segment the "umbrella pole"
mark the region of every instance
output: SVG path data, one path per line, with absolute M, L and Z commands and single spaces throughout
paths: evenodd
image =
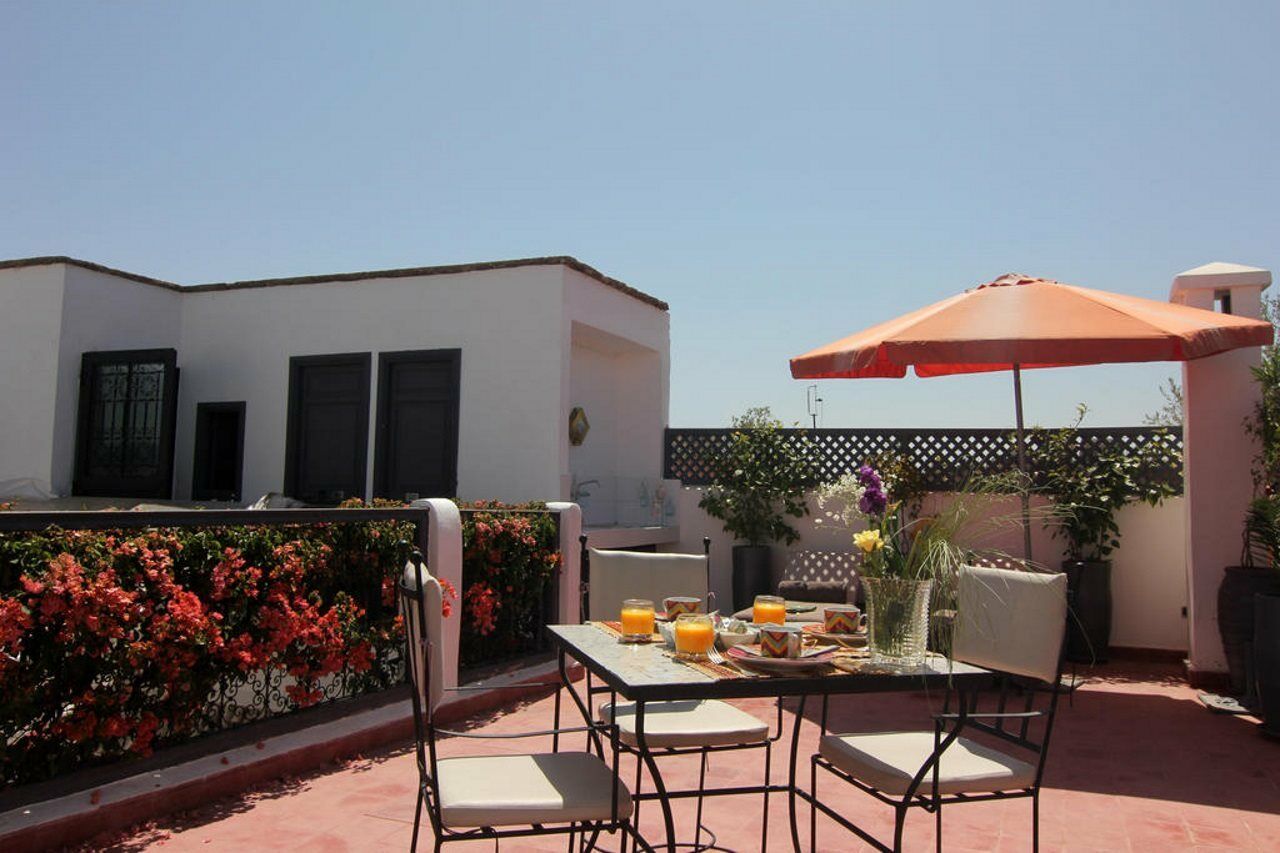
M 1029 474 L 1026 463 L 1024 429 L 1024 423 L 1020 364 L 1013 363 L 1013 376 L 1016 422 L 1017 458 L 1019 470 L 1025 475 Z M 1029 563 L 1032 559 L 1032 553 L 1030 519 L 1030 503 L 1029 488 L 1024 488 L 1021 493 L 1022 515 L 1022 524 L 1024 539 L 1024 552 L 1025 558 Z

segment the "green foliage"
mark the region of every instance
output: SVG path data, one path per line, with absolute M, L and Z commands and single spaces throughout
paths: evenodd
M 1280 346 L 1274 345 L 1262 347 L 1261 363 L 1251 368 L 1253 376 L 1259 387 L 1259 398 L 1253 417 L 1246 421 L 1246 431 L 1257 440 L 1258 448 L 1252 471 L 1255 493 L 1266 495 L 1280 493 Z M 1279 297 L 1263 298 L 1263 316 L 1276 325 Z
M 1241 562 L 1246 566 L 1266 567 L 1280 570 L 1280 496 L 1270 495 L 1254 499 L 1250 504 L 1245 517 L 1244 536 L 1244 544 Z
M 1181 428 L 1183 421 L 1184 400 L 1182 385 L 1173 378 L 1167 378 L 1164 384 L 1158 387 L 1162 400 L 1161 406 L 1156 410 L 1143 416 L 1144 425 Z
M 714 471 L 712 483 L 698 504 L 711 516 L 722 521 L 726 532 L 751 545 L 762 545 L 779 541 L 791 545 L 801 536 L 787 518 L 803 518 L 809 512 L 804 493 L 816 480 L 811 448 L 807 441 L 790 444 L 782 431 L 782 423 L 774 418 L 767 407 L 751 408 L 734 420 L 728 449 L 711 463 Z
M 1121 532 L 1116 519 L 1116 512 L 1129 503 L 1141 501 L 1154 506 L 1175 492 L 1168 484 L 1144 482 L 1139 476 L 1145 467 L 1157 467 L 1148 456 L 1158 452 L 1154 444 L 1136 454 L 1118 448 L 1098 453 L 1086 452 L 1080 440 L 1079 427 L 1087 413 L 1087 407 L 1080 403 L 1076 422 L 1069 427 L 1053 431 L 1038 429 L 1031 430 L 1028 437 L 1028 457 L 1032 470 L 1040 474 L 1034 492 L 1050 499 L 1059 511 L 1059 523 L 1053 526 L 1053 535 L 1066 541 L 1068 560 L 1105 561 L 1119 544 Z

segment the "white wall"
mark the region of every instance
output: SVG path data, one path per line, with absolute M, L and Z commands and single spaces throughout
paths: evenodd
M 82 353 L 95 351 L 170 348 L 177 350 L 177 364 L 181 371 L 179 389 L 186 379 L 181 341 L 181 293 L 67 264 L 57 371 L 57 400 L 53 434 L 53 486 L 58 494 L 71 494 L 79 393 L 79 381 Z
M 553 265 L 463 273 L 203 292 L 184 294 L 182 358 L 184 364 L 177 445 L 178 495 L 189 495 L 196 402 L 246 400 L 246 435 L 243 494 L 248 499 L 283 487 L 285 458 L 289 361 L 291 356 L 355 352 L 373 352 L 368 485 L 372 489 L 377 357 L 382 351 L 452 348 L 462 349 L 458 471 L 460 498 L 520 501 L 553 497 L 560 492 L 558 460 L 565 431 L 560 411 L 562 325 L 561 270 Z
M 1112 555 L 1113 630 L 1112 646 L 1149 649 L 1187 650 L 1188 622 L 1181 610 L 1188 604 L 1185 574 L 1184 499 L 1176 496 L 1155 508 L 1135 504 L 1122 509 L 1117 518 L 1122 531 L 1121 546 Z M 707 516 L 697 505 L 704 489 L 675 487 L 680 541 L 665 550 L 701 554 L 703 535 L 712 537 L 712 583 L 720 601 L 731 601 L 731 550 L 735 542 L 724 532 L 720 522 Z M 852 551 L 851 532 L 811 515 L 795 523 L 803 538 L 790 548 L 797 550 Z M 983 541 L 970 544 L 994 548 L 1016 556 L 1022 553 L 1021 531 L 1003 524 L 999 530 L 988 525 L 981 534 Z M 1037 560 L 1053 567 L 1061 563 L 1063 547 L 1049 530 L 1038 524 L 1033 531 L 1033 554 Z M 992 516 L 1014 518 L 1020 509 L 1016 498 L 992 506 Z M 773 560 L 776 573 L 786 564 L 786 547 L 774 546 Z M 925 512 L 950 496 L 933 494 L 926 499 Z M 810 501 L 811 512 L 818 513 L 816 502 Z
M 60 265 L 0 270 L 0 340 L 4 348 L 0 363 L 0 496 L 35 496 L 53 491 L 54 423 L 58 389 L 58 355 L 64 293 L 65 266 Z
M 592 407 L 585 407 L 593 428 L 583 448 L 573 448 L 568 444 L 567 425 L 561 432 L 560 451 L 561 497 L 567 500 L 573 474 L 592 478 L 599 475 L 657 480 L 661 473 L 664 431 L 668 421 L 670 316 L 663 310 L 608 287 L 573 269 L 561 268 L 564 279 L 563 302 L 565 328 L 572 330 L 562 343 L 563 373 L 571 379 L 564 387 L 561 401 L 562 423 L 567 424 L 568 412 L 582 399 L 591 400 L 607 428 L 600 429 Z M 588 470 L 603 465 L 604 471 Z

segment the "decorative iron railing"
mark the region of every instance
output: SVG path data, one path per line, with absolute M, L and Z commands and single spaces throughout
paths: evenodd
M 924 487 L 934 491 L 960 490 L 972 476 L 1007 472 L 1016 468 L 1016 448 L 1012 429 L 867 429 L 787 429 L 782 432 L 794 443 L 811 442 L 819 481 L 830 481 L 883 454 L 897 454 L 909 460 L 921 476 Z M 1143 483 L 1164 483 L 1182 491 L 1183 444 L 1181 430 L 1146 427 L 1079 428 L 1078 432 L 1081 459 L 1113 447 L 1142 456 L 1146 462 L 1138 478 Z M 728 447 L 733 430 L 728 428 L 666 429 L 664 461 L 664 478 L 681 480 L 685 486 L 706 485 L 712 481 L 716 457 Z M 1031 431 L 1028 444 L 1034 449 L 1035 433 Z

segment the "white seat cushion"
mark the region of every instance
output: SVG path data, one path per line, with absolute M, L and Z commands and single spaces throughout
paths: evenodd
M 614 785 L 616 780 L 619 818 L 629 817 L 632 810 L 631 792 L 599 757 L 583 752 L 554 753 L 441 759 L 438 763 L 438 784 L 442 821 L 448 827 L 488 827 L 579 821 L 608 820 L 612 816 Z
M 714 700 L 701 701 L 691 700 L 645 703 L 645 737 L 647 746 L 651 748 L 717 746 L 763 742 L 768 736 L 768 724 L 727 703 Z M 619 703 L 616 720 L 621 741 L 630 746 L 637 746 L 635 703 Z M 611 704 L 605 701 L 599 708 L 599 720 L 605 723 L 610 722 Z
M 934 732 L 921 731 L 823 736 L 820 746 L 820 755 L 832 764 L 860 781 L 888 794 L 904 794 L 915 776 L 934 751 Z M 939 792 L 943 794 L 993 792 L 1027 788 L 1035 783 L 1035 766 L 961 736 L 943 752 L 939 768 Z M 932 770 L 916 790 L 925 796 L 932 791 Z

